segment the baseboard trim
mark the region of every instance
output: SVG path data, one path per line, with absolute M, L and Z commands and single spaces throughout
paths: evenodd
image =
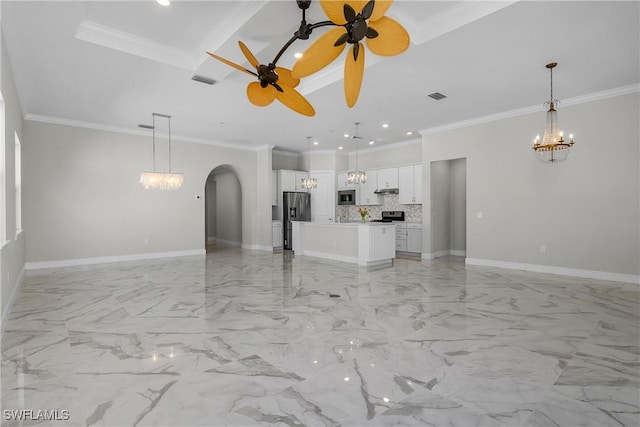
M 254 250 L 264 251 L 273 252 L 273 248 L 272 246 L 254 245 L 242 244 L 241 248 L 243 249 Z
M 469 265 L 493 267 L 528 271 L 561 275 L 601 280 L 636 284 L 640 284 L 640 275 L 636 275 L 616 273 L 592 270 L 578 269 L 544 265 L 510 262 L 494 260 L 471 258 L 466 258 L 465 263 Z
M 220 239 L 216 239 L 216 243 L 220 243 L 232 246 L 242 247 L 242 243 L 237 241 L 233 241 Z
M 347 256 L 328 253 L 319 252 L 315 251 L 303 251 L 300 253 L 296 253 L 296 255 L 308 256 L 344 262 L 358 264 L 358 257 L 351 257 Z
M 0 338 L 3 336 L 7 320 L 12 307 L 16 296 L 20 287 L 21 287 L 24 277 L 25 271 L 25 267 L 23 266 L 16 280 L 14 288 L 7 304 L 5 307 L 2 307 L 2 314 L 0 330 Z
M 450 255 L 453 256 L 466 256 L 466 251 L 464 250 L 457 250 L 451 249 L 450 251 Z
M 34 262 L 28 262 L 24 265 L 26 270 L 33 270 L 87 265 L 122 262 L 145 260 L 164 258 L 174 257 L 195 256 L 206 255 L 205 249 L 197 249 L 195 250 L 176 251 L 166 252 L 146 253 L 138 254 L 115 256 L 83 258 L 61 260 Z

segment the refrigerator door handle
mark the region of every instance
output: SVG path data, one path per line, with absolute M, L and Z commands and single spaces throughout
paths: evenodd
M 289 215 L 291 219 L 296 218 L 296 207 L 290 207 L 289 210 Z

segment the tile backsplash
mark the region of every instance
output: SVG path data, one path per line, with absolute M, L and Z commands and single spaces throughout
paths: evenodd
M 399 204 L 399 196 L 396 194 L 384 194 L 383 205 L 373 206 L 367 206 L 370 210 L 370 214 L 367 220 L 377 219 L 381 219 L 381 211 L 405 211 L 405 221 L 410 222 L 422 222 L 422 205 L 403 205 Z M 360 219 L 360 215 L 357 211 L 358 206 L 337 206 L 336 213 L 336 222 L 341 218 L 345 221 L 355 221 Z

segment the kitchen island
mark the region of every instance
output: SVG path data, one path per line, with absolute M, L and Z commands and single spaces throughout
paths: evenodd
M 388 223 L 371 222 L 363 223 L 330 223 L 308 222 L 293 222 L 292 249 L 296 255 L 310 256 L 352 263 L 364 266 L 390 265 L 395 257 L 395 225 Z

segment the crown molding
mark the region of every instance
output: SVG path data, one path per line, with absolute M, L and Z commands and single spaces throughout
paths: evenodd
M 299 154 L 301 153 L 292 151 L 284 150 L 280 148 L 274 148 L 272 152 L 274 154 L 287 157 L 297 158 L 301 155 Z
M 102 131 L 141 136 L 150 136 L 149 130 L 142 130 L 113 126 L 104 125 L 90 122 L 73 120 L 34 114 L 28 114 L 24 116 L 24 120 L 59 125 L 75 127 Z M 263 146 L 255 146 L 249 147 L 226 142 L 214 141 L 178 135 L 173 134 L 172 142 L 184 142 L 200 144 L 245 151 L 257 152 Z M 166 137 L 169 135 L 163 134 L 157 134 L 161 137 Z
M 536 105 L 475 118 L 425 129 L 418 131 L 422 135 L 434 134 L 457 129 L 496 121 L 516 117 L 541 111 L 540 105 Z M 564 100 L 561 105 L 566 106 L 571 106 L 634 93 L 640 92 L 640 84 L 626 86 L 571 98 Z
M 405 146 L 417 145 L 421 145 L 423 139 L 419 138 L 418 139 L 414 139 L 406 141 L 397 142 L 376 147 L 367 148 L 357 150 L 360 154 L 364 153 L 368 153 L 398 148 Z M 350 155 L 355 152 L 351 152 L 347 154 Z

